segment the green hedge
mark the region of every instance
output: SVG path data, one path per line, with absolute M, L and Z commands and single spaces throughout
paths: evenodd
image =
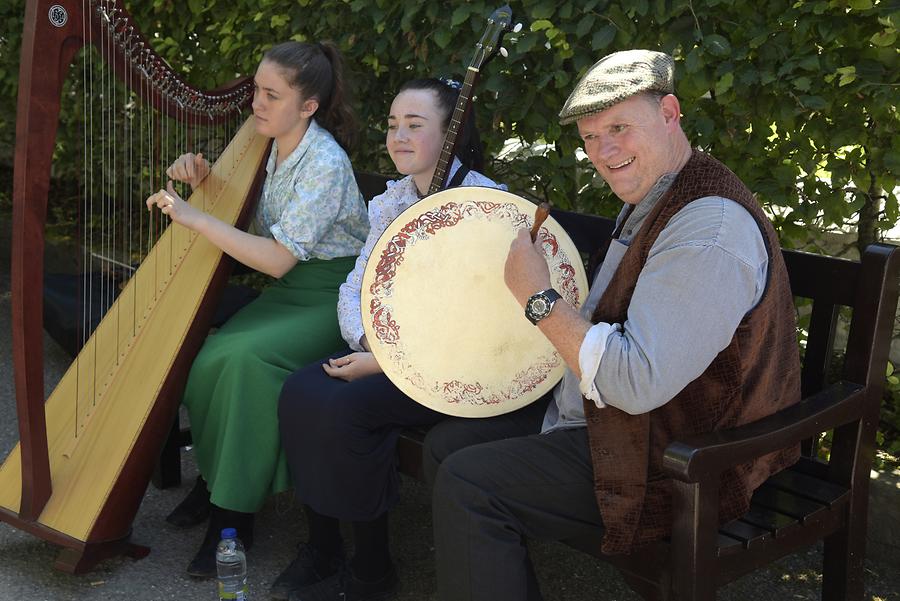
M 895 0 L 774 0 L 758 3 L 717 0 L 522 0 L 511 3 L 516 20 L 524 23 L 523 33 L 507 39 L 508 58 L 498 57 L 486 67 L 477 94 L 478 118 L 492 163 L 488 171 L 516 192 L 549 199 L 559 207 L 610 215 L 619 205 L 585 160 L 576 158 L 579 141 L 574 126 L 560 128 L 555 117 L 578 77 L 599 57 L 614 50 L 638 47 L 662 49 L 676 56 L 677 86 L 689 138 L 736 170 L 771 214 L 786 246 L 809 246 L 814 231 L 831 229 L 857 233 L 856 247 L 878 240 L 898 219 L 897 187 L 900 170 L 900 57 L 897 40 L 900 7 Z M 386 112 L 394 93 L 404 81 L 414 77 L 463 73 L 485 26 L 485 19 L 497 5 L 481 0 L 440 3 L 415 0 L 145 0 L 127 3 L 141 31 L 156 40 L 156 49 L 198 86 L 213 86 L 254 70 L 260 55 L 270 44 L 287 39 L 332 39 L 342 48 L 349 66 L 361 121 L 366 125 L 361 146 L 352 157 L 357 168 L 387 173 L 392 169 L 383 147 Z M 18 56 L 24 0 L 11 0 L 0 6 L 0 164 L 11 161 Z M 497 158 L 507 140 L 519 140 L 522 149 Z M 897 403 L 892 400 L 893 429 L 899 430 Z
M 600 56 L 614 50 L 635 47 L 660 48 L 676 56 L 678 87 L 689 137 L 737 171 L 774 215 L 786 244 L 806 244 L 809 226 L 859 228 L 860 243 L 872 242 L 898 218 L 896 187 L 900 164 L 900 119 L 897 109 L 900 63 L 896 44 L 900 5 L 870 0 L 850 0 L 743 3 L 715 0 L 525 0 L 512 3 L 515 17 L 525 25 L 522 33 L 506 42 L 510 58 L 499 57 L 487 66 L 478 95 L 478 114 L 490 155 L 496 156 L 506 139 L 518 139 L 530 148 L 513 159 L 494 163 L 492 174 L 508 182 L 512 189 L 551 199 L 556 205 L 607 214 L 615 207 L 604 184 L 574 155 L 579 143 L 574 127 L 560 128 L 555 116 L 578 77 Z M 158 36 L 157 49 L 199 86 L 215 86 L 237 73 L 252 72 L 264 48 L 283 39 L 332 39 L 340 45 L 352 70 L 359 112 L 367 126 L 364 144 L 353 157 L 361 168 L 385 171 L 391 167 L 383 150 L 384 117 L 395 90 L 410 77 L 464 72 L 494 4 L 482 1 L 438 3 L 415 0 L 148 0 L 128 3 L 142 32 Z M 0 9 L 0 96 L 2 100 L 0 153 L 10 149 L 23 0 L 13 0 Z

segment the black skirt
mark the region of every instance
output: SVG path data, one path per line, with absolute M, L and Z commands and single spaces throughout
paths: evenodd
M 447 417 L 412 400 L 391 383 L 384 374 L 372 375 L 349 382 L 329 376 L 322 368 L 327 358 L 299 370 L 290 376 L 283 386 L 279 402 L 279 426 L 297 499 L 320 514 L 350 521 L 371 521 L 387 511 L 396 503 L 399 490 L 396 443 L 404 427 L 432 425 Z M 343 356 L 352 352 L 349 348 L 331 357 Z

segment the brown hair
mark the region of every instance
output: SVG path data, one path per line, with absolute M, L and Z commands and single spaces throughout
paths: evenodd
M 456 150 L 456 155 L 465 166 L 476 171 L 482 171 L 484 162 L 482 146 L 474 115 L 474 105 L 470 105 L 464 116 L 458 135 Z M 398 94 L 408 90 L 431 90 L 436 95 L 438 108 L 444 112 L 442 127 L 446 130 L 449 126 L 460 93 L 459 84 L 451 85 L 447 80 L 435 78 L 422 78 L 408 81 L 402 85 Z
M 328 130 L 345 151 L 349 152 L 355 143 L 357 135 L 357 125 L 355 116 L 348 103 L 346 87 L 343 77 L 343 61 L 340 53 L 336 46 L 330 42 L 312 43 L 289 41 L 274 46 L 265 53 L 262 60 L 272 62 L 283 69 L 288 83 L 293 87 L 301 91 L 305 98 L 317 98 L 319 105 L 315 115 L 317 122 Z

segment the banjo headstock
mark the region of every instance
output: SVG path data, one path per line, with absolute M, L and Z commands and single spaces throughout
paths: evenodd
M 479 71 L 500 49 L 500 45 L 505 34 L 512 30 L 512 11 L 509 4 L 495 10 L 490 16 L 487 21 L 487 26 L 480 40 L 476 46 L 476 52 L 469 67 Z

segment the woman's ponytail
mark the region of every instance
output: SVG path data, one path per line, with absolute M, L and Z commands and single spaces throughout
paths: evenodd
M 318 123 L 328 130 L 345 151 L 349 152 L 355 143 L 358 131 L 355 115 L 348 103 L 342 57 L 336 46 L 329 42 L 306 43 L 292 41 L 279 44 L 268 50 L 262 59 L 276 64 L 288 73 L 287 79 L 291 86 L 300 90 L 304 98 L 317 98 L 319 106 L 315 116 Z

